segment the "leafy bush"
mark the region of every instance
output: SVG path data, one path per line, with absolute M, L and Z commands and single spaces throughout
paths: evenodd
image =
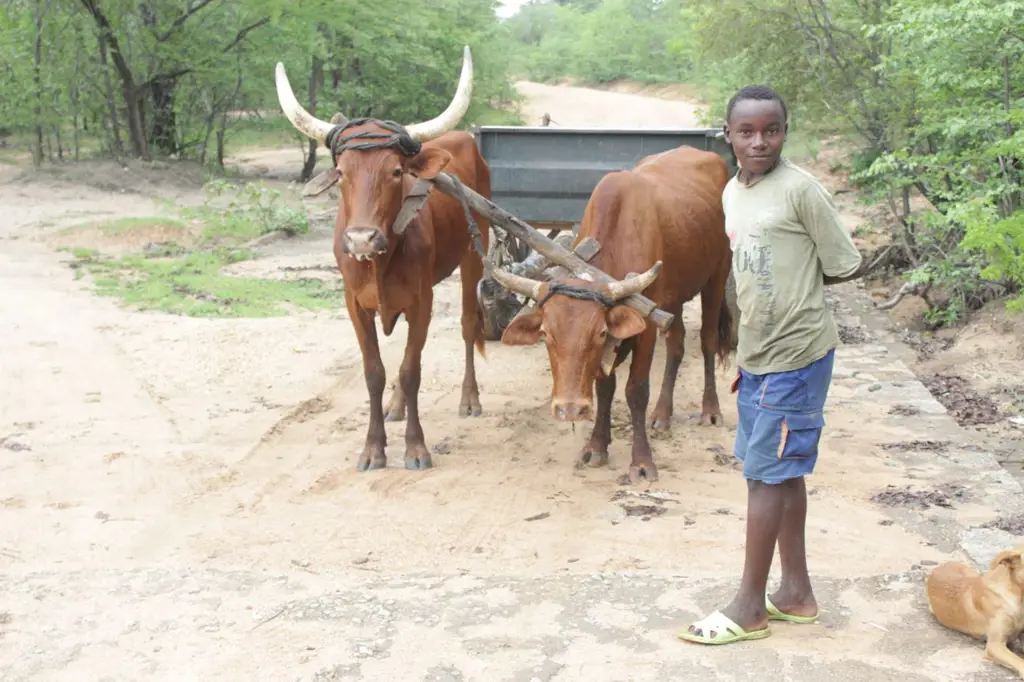
M 203 236 L 203 242 L 221 241 L 227 239 L 237 242 L 255 238 L 278 230 L 289 236 L 308 233 L 310 228 L 308 216 L 303 209 L 289 206 L 285 203 L 281 192 L 262 183 L 251 183 L 235 184 L 218 178 L 207 183 L 203 187 L 206 198 L 201 206 L 182 210 L 186 217 L 202 220 L 206 225 Z M 226 197 L 227 203 L 217 200 Z

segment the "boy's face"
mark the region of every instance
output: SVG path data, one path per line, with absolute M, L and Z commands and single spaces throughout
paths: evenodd
M 786 133 L 786 121 L 782 106 L 777 100 L 763 100 L 745 99 L 735 103 L 732 113 L 725 126 L 725 139 L 731 144 L 741 166 L 749 173 L 757 175 L 767 173 L 774 165 L 781 155 Z

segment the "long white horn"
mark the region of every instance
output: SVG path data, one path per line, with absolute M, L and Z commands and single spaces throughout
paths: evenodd
M 331 123 L 318 119 L 305 110 L 298 102 L 287 78 L 283 64 L 279 61 L 276 66 L 276 87 L 280 105 L 285 115 L 297 130 L 311 138 L 323 143 L 329 131 L 334 127 Z
M 472 58 L 469 46 L 465 46 L 462 70 L 456 93 L 448 107 L 437 117 L 425 122 L 407 125 L 406 129 L 412 138 L 420 142 L 424 142 L 434 139 L 455 128 L 466 113 L 470 104 L 472 92 L 473 68 Z
M 541 296 L 545 283 L 516 275 L 508 272 L 500 268 L 495 268 L 491 273 L 492 278 L 504 287 L 509 290 L 537 301 Z
M 610 298 L 614 301 L 618 301 L 635 294 L 639 294 L 651 285 L 659 275 L 662 268 L 662 261 L 657 261 L 651 268 L 642 274 L 630 277 L 622 281 L 614 282 L 608 284 L 608 291 Z

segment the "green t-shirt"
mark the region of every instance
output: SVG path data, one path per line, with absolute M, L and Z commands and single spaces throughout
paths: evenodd
M 842 277 L 852 274 L 861 265 L 861 257 L 842 221 L 828 191 L 810 174 L 783 157 L 776 168 L 747 188 L 734 176 L 728 183 L 723 194 L 726 228 L 733 250 L 732 268 L 736 284 L 737 304 L 740 311 L 738 365 L 748 372 L 759 375 L 802 368 L 822 357 L 839 344 L 837 328 L 825 302 L 823 276 Z

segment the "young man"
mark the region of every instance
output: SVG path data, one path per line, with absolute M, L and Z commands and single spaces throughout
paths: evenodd
M 825 303 L 823 286 L 858 278 L 862 260 L 827 191 L 808 173 L 781 156 L 787 131 L 787 109 L 781 97 L 768 86 L 748 86 L 740 90 L 728 103 L 725 134 L 742 168 L 723 191 L 726 226 L 732 245 L 739 320 L 738 372 L 731 389 L 737 396 L 739 416 L 735 447 L 748 487 L 745 563 L 739 591 L 730 604 L 698 621 L 677 635 L 682 639 L 705 644 L 721 644 L 769 636 L 768 620 L 814 623 L 819 612 L 809 579 L 805 551 L 806 491 L 804 477 L 814 470 L 823 423 L 823 410 L 832 375 L 834 349 L 839 343 L 837 328 Z M 781 586 L 770 597 L 765 590 L 777 542 L 782 566 Z

